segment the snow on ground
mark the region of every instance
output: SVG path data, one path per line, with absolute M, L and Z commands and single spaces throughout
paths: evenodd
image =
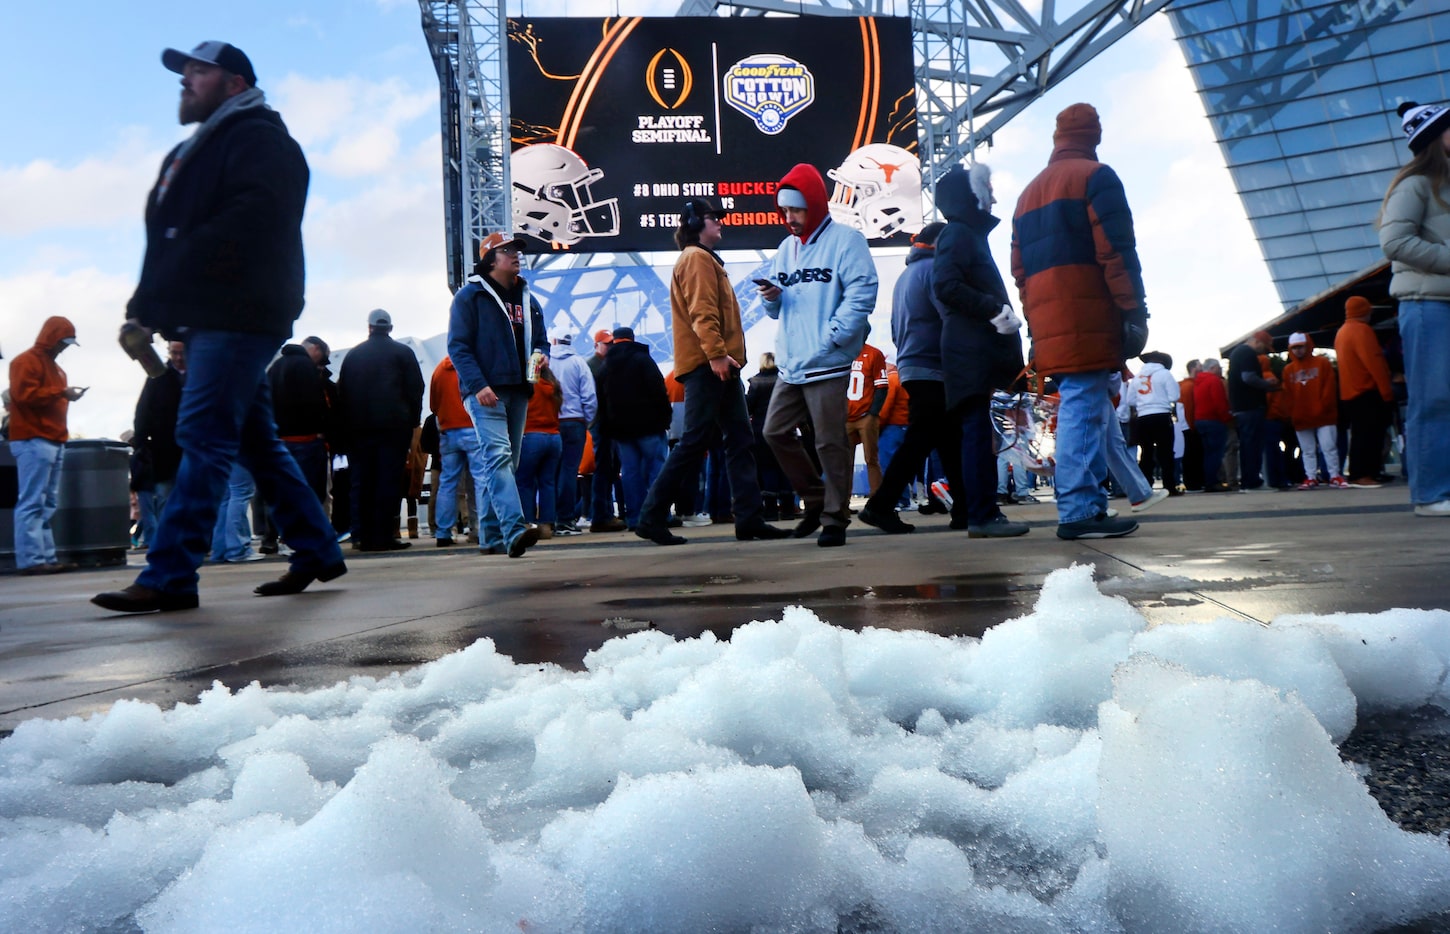
M 587 658 L 585 672 L 514 664 L 486 641 L 411 672 L 310 691 L 216 688 L 171 711 L 127 701 L 90 720 L 28 721 L 0 744 L 0 929 L 12 931 L 825 931 L 1365 931 L 1450 910 L 1450 844 L 1397 829 L 1335 752 L 1361 712 L 1449 706 L 1450 613 L 1418 611 L 1280 619 L 1267 628 L 1226 618 L 1151 629 L 1125 600 L 1098 592 L 1085 566 L 1049 577 L 1034 613 L 991 629 L 981 641 L 884 630 L 840 631 L 801 608 L 739 628 L 728 642 L 643 632 L 612 640 Z

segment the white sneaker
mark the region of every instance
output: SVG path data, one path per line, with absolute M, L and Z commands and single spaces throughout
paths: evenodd
M 1427 504 L 1416 505 L 1414 510 L 1415 516 L 1430 517 L 1450 517 L 1450 499 L 1446 499 Z
M 1151 493 L 1149 497 L 1142 501 L 1131 506 L 1131 512 L 1136 513 L 1146 512 L 1161 502 L 1168 498 L 1169 494 L 1167 490 L 1160 489 Z
M 681 524 L 685 527 L 694 528 L 710 526 L 712 523 L 712 518 L 707 512 L 684 517 Z
M 1108 518 L 1116 518 L 1119 514 L 1117 509 L 1109 507 L 1105 511 L 1104 515 Z

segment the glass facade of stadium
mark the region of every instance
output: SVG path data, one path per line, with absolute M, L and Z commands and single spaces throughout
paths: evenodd
M 1429 104 L 1450 101 L 1450 3 L 1445 0 L 1178 0 L 1166 8 L 1286 311 L 1309 305 L 1316 296 L 1341 291 L 1375 276 L 1384 262 L 1373 223 L 1387 185 L 1409 154 L 1395 109 L 1405 99 Z

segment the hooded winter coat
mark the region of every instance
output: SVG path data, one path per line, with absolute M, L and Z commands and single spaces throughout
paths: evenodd
M 616 338 L 607 351 L 598 383 L 598 395 L 600 416 L 611 439 L 631 440 L 651 435 L 667 433 L 671 423 L 672 411 L 663 377 L 645 344 Z
M 1157 362 L 1148 362 L 1142 367 L 1129 384 L 1128 393 L 1139 416 L 1158 414 L 1172 414 L 1180 397 L 1180 388 L 1167 369 Z
M 1130 209 L 1120 180 L 1111 168 L 1097 161 L 1096 148 L 1102 137 L 1097 112 L 1088 104 L 1076 104 L 1059 113 L 1050 163 L 1021 194 L 1014 214 L 1011 265 L 1031 337 L 1033 366 L 1044 375 L 1118 369 L 1123 362 L 1122 329 L 1125 314 L 1146 315 L 1144 290 Z
M 10 441 L 40 439 L 61 443 L 68 440 L 67 422 L 69 401 L 65 394 L 68 383 L 66 374 L 57 364 L 53 352 L 62 342 L 75 337 L 74 325 L 65 317 L 53 316 L 46 319 L 33 346 L 15 357 L 9 366 L 9 381 L 11 396 Z
M 936 239 L 933 279 L 934 293 L 943 317 L 941 342 L 942 367 L 949 410 L 970 396 L 988 396 L 995 390 L 1009 388 L 1022 369 L 1021 339 L 1016 332 L 1000 335 L 991 321 L 1009 302 L 1006 286 L 990 253 L 987 236 L 1000 221 L 990 214 L 990 172 L 985 165 L 975 165 L 970 173 L 956 166 L 937 183 L 937 204 L 948 223 Z
M 1289 419 L 1295 430 L 1310 430 L 1336 424 L 1338 417 L 1338 398 L 1337 378 L 1333 364 L 1326 357 L 1314 354 L 1314 345 L 1310 339 L 1308 345 L 1309 351 L 1302 360 L 1295 358 L 1292 353 L 1281 374 L 1283 388 L 1280 395 L 1284 397 Z
M 776 343 L 776 359 L 781 381 L 796 385 L 847 376 L 864 343 L 877 296 L 878 278 L 866 239 L 860 232 L 830 220 L 824 181 L 818 170 L 807 164 L 797 164 L 780 180 L 780 187 L 799 189 L 807 203 L 807 224 L 800 238 L 792 234 L 783 240 L 773 260 L 768 278 L 782 290 L 776 301 L 762 301 L 767 315 L 780 321 Z M 784 223 L 784 209 L 777 209 Z

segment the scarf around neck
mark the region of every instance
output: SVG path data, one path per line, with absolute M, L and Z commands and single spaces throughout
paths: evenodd
M 156 203 L 160 205 L 174 179 L 192 151 L 196 150 L 222 122 L 237 112 L 257 108 L 267 109 L 264 93 L 260 89 L 253 87 L 227 99 L 179 146 L 158 187 Z

